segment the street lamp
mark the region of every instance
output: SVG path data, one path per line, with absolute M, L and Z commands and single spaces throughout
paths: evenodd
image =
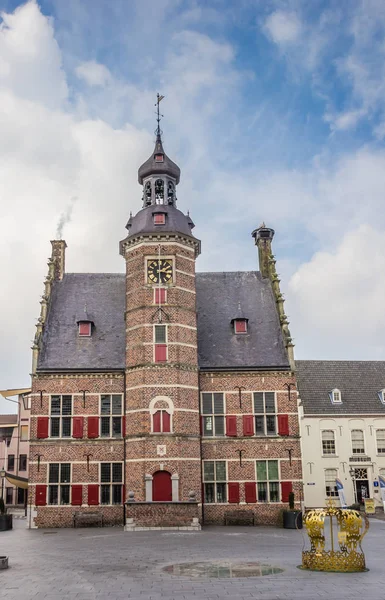
M 349 470 L 349 474 L 351 477 L 353 485 L 354 497 L 356 505 L 358 503 L 357 498 L 357 492 L 355 478 L 355 470 L 352 466 Z
M 4 481 L 6 473 L 5 468 L 4 470 L 4 466 L 0 471 L 0 476 L 2 481 L 1 488 L 1 498 L 3 501 L 4 497 Z

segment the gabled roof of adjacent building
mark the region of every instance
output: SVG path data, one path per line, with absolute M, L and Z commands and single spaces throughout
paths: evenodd
M 270 282 L 257 272 L 232 272 L 226 273 L 197 273 L 196 280 L 198 327 L 198 365 L 204 369 L 289 369 L 274 298 Z M 125 290 L 126 280 L 124 274 L 69 274 L 64 275 L 63 279 L 54 283 L 37 366 L 38 371 L 73 370 L 123 370 L 125 366 Z M 79 337 L 77 322 L 85 307 L 88 314 L 92 314 L 93 328 L 91 337 Z M 247 334 L 234 335 L 232 321 L 239 313 L 239 306 L 248 322 Z
M 17 425 L 18 418 L 18 414 L 0 414 L 0 427 L 13 427 Z
M 353 414 L 385 414 L 385 405 L 381 400 L 381 391 L 385 389 L 385 361 L 334 361 L 300 360 L 296 362 L 298 388 L 305 415 L 310 414 L 336 415 Z M 339 390 L 341 395 L 341 403 L 333 403 L 331 399 L 332 390 Z

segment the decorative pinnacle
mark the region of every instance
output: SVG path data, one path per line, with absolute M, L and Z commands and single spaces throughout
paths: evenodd
M 164 99 L 165 96 L 161 95 L 158 93 L 157 94 L 157 101 L 155 105 L 157 108 L 157 123 L 156 136 L 159 137 L 161 136 L 160 121 L 161 119 L 164 115 L 160 113 L 159 106 L 160 102 Z

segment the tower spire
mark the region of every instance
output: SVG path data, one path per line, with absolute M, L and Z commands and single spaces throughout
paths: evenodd
M 160 113 L 160 111 L 159 107 L 160 103 L 164 98 L 165 96 L 159 94 L 159 91 L 157 94 L 157 101 L 155 105 L 157 109 L 157 128 L 155 133 L 156 133 L 157 140 L 161 138 L 160 120 L 164 115 Z

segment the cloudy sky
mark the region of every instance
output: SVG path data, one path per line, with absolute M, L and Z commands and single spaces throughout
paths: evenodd
M 123 271 L 124 266 L 117 247 L 130 211 L 139 211 L 141 191 L 136 178 L 137 168 L 151 153 L 155 135 L 154 103 L 157 90 L 164 94 L 162 126 L 166 151 L 181 166 L 182 177 L 178 192 L 179 208 L 190 212 L 196 225 L 195 233 L 203 242 L 197 270 L 256 270 L 257 255 L 250 232 L 263 221 L 275 229 L 274 248 L 298 359 L 385 359 L 385 202 L 385 2 L 381 0 L 169 0 L 45 0 L 22 3 L 16 0 L 0 0 L 0 199 L 1 205 L 0 266 L 2 279 L 1 312 L 0 388 L 29 385 L 31 347 L 51 246 L 64 219 L 63 237 L 67 240 L 67 271 Z M 2 405 L 2 410 L 12 410 L 12 405 Z

